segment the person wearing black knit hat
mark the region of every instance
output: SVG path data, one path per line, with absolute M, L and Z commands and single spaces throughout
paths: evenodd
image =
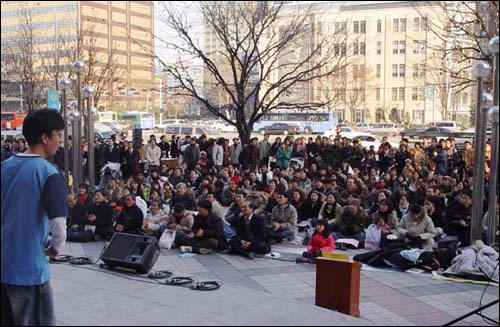
M 202 200 L 198 205 L 199 209 L 199 213 L 194 219 L 192 230 L 194 237 L 184 237 L 181 242 L 181 251 L 186 252 L 193 252 L 203 254 L 207 254 L 212 252 L 212 250 L 218 250 L 222 251 L 227 249 L 227 242 L 224 233 L 222 220 L 211 213 L 212 205 L 208 200 Z

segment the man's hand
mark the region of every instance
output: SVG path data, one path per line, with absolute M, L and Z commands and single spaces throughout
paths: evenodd
M 202 237 L 203 235 L 203 231 L 200 227 L 196 233 L 196 237 Z
M 174 223 L 169 225 L 169 229 L 176 230 L 176 228 L 177 224 Z
M 459 224 L 465 227 L 467 227 L 468 226 L 465 220 L 464 219 L 460 219 L 459 222 Z
M 146 219 L 143 223 L 143 229 L 147 229 L 149 224 L 149 223 Z
M 52 259 L 53 259 L 58 256 L 58 253 L 50 246 L 49 248 L 45 250 L 45 255 Z
M 279 223 L 275 223 L 273 224 L 274 228 L 274 231 L 278 231 L 280 227 L 280 224 Z
M 124 230 L 124 226 L 120 224 L 118 224 L 117 226 L 116 224 L 115 230 L 118 232 L 122 232 Z

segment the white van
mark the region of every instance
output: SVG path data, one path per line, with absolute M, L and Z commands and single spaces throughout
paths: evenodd
M 452 131 L 461 131 L 460 126 L 457 122 L 453 121 L 435 121 L 433 122 L 432 122 L 428 125 L 435 127 L 443 127 L 448 129 Z

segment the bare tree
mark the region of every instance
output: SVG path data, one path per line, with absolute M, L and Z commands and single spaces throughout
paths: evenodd
M 487 44 L 490 39 L 498 34 L 499 22 L 498 10 L 499 6 L 498 1 L 441 1 L 436 4 L 440 7 L 433 11 L 432 18 L 427 20 L 425 28 L 436 38 L 435 42 L 428 42 L 428 47 L 439 60 L 428 68 L 437 71 L 441 74 L 439 81 L 431 81 L 431 83 L 444 83 L 443 87 L 451 89 L 441 93 L 445 98 L 448 107 L 453 98 L 469 87 L 475 85 L 476 81 L 470 74 L 463 73 L 469 70 L 474 61 L 480 59 L 493 63 L 493 57 L 487 48 Z M 414 8 L 422 16 L 426 16 L 423 7 L 419 7 L 417 1 Z M 491 83 L 489 80 L 484 82 Z
M 176 64 L 167 64 L 159 58 L 160 63 L 166 72 L 176 80 L 185 94 L 200 101 L 209 112 L 235 126 L 243 142 L 249 142 L 254 123 L 273 110 L 280 109 L 320 108 L 328 105 L 329 101 L 311 97 L 309 92 L 313 87 L 314 83 L 332 74 L 335 65 L 345 65 L 346 56 L 335 55 L 332 44 L 345 43 L 345 35 L 328 35 L 318 32 L 319 26 L 314 8 L 309 5 L 300 4 L 300 11 L 295 6 L 285 6 L 285 2 L 219 2 L 198 2 L 204 17 L 204 26 L 213 31 L 221 47 L 214 50 L 206 50 L 196 42 L 191 26 L 184 14 L 179 12 L 170 4 L 160 3 L 160 20 L 176 33 L 178 40 L 174 42 L 167 40 L 159 40 L 164 44 L 184 55 L 189 55 L 202 61 L 209 79 L 205 79 L 205 90 L 222 91 L 223 102 L 198 92 L 184 62 L 179 60 Z
M 5 54 L 3 62 L 6 79 L 12 79 L 21 83 L 23 94 L 23 100 L 28 110 L 33 110 L 43 103 L 43 92 L 45 81 L 45 75 L 40 73 L 37 67 L 36 59 L 38 55 L 36 47 L 37 40 L 40 36 L 40 32 L 34 28 L 32 15 L 28 10 L 20 8 L 19 23 L 17 33 L 10 34 L 2 29 L 2 40 L 6 40 L 2 47 L 2 52 Z
M 345 108 L 350 111 L 351 122 L 355 120 L 355 113 L 358 108 L 359 110 L 361 105 L 365 104 L 367 94 L 367 90 L 368 80 L 370 80 L 370 74 L 371 70 L 367 69 L 364 64 L 361 65 L 355 64 L 351 65 L 352 69 L 352 79 L 349 78 L 350 82 L 346 83 Z M 366 108 L 361 108 L 367 111 Z

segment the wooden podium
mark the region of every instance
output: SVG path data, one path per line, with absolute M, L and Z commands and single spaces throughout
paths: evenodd
M 161 158 L 160 161 L 161 165 L 166 164 L 167 166 L 167 168 L 175 168 L 179 166 L 179 162 L 178 158 Z
M 321 257 L 317 258 L 316 283 L 316 292 L 315 305 L 333 310 L 356 317 L 360 317 L 359 303 L 360 273 L 361 264 L 355 261 L 353 262 L 334 260 L 328 258 Z

